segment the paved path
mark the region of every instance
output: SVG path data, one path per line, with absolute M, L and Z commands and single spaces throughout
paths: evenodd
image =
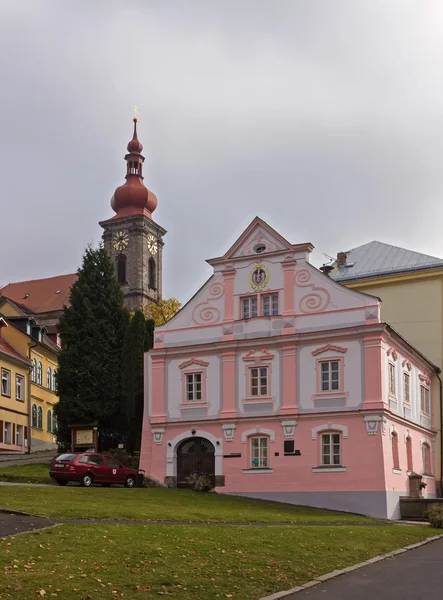
M 0 454 L 0 468 L 6 467 L 19 466 L 30 464 L 36 464 L 41 463 L 49 465 L 52 460 L 56 455 L 54 452 L 50 454 L 43 454 L 38 456 L 34 455 L 21 455 L 11 456 L 5 457 Z
M 443 539 L 441 539 L 405 553 L 359 569 L 324 583 L 286 597 L 286 600 L 371 600 L 375 598 L 382 600 L 441 600 L 443 596 Z
M 0 513 L 0 538 L 9 536 L 24 532 L 33 531 L 56 524 L 55 522 L 49 519 L 36 517 L 30 517 L 12 514 Z

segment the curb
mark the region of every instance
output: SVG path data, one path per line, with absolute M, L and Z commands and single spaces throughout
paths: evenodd
M 437 540 L 443 538 L 443 534 L 439 534 L 420 542 L 395 550 L 384 555 L 377 556 L 360 563 L 340 570 L 336 570 L 324 575 L 318 577 L 302 585 L 261 598 L 260 600 L 278 600 L 289 597 L 291 595 L 304 590 L 315 586 L 350 572 L 395 556 L 420 547 Z
M 35 533 L 39 533 L 53 528 L 61 526 L 63 524 L 57 523 L 50 525 L 41 528 L 33 529 L 13 534 L 5 535 L 7 536 L 0 537 L 0 540 L 6 540 L 10 538 L 14 538 L 18 536 L 31 534 Z

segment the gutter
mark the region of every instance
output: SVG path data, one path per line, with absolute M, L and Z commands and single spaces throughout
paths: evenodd
M 31 376 L 30 376 L 33 367 L 31 366 L 29 371 L 28 380 L 28 445 L 27 450 L 29 455 L 31 452 L 32 428 L 32 414 L 31 391 Z M 28 346 L 28 357 L 31 361 L 31 350 L 39 345 L 38 341 L 34 344 Z
M 442 380 L 440 376 L 440 372 L 437 372 L 437 376 L 439 380 L 440 396 L 440 402 L 439 406 L 440 416 L 440 455 L 441 453 L 440 460 L 440 483 L 439 496 L 442 497 L 443 495 L 443 442 L 442 444 L 443 436 L 443 384 Z

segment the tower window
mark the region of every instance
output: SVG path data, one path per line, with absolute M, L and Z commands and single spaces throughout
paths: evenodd
M 156 265 L 155 261 L 153 257 L 150 257 L 148 265 L 149 273 L 149 287 L 152 289 L 156 290 L 157 289 L 156 280 L 157 282 L 156 271 Z
M 125 255 L 121 254 L 117 257 L 116 264 L 116 269 L 118 282 L 123 285 L 126 284 L 126 273 L 127 259 Z

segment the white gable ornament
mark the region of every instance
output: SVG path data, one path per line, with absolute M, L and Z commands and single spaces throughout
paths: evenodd
M 165 427 L 159 427 L 157 428 L 152 428 L 152 432 L 154 440 L 154 444 L 161 445 L 163 440 L 163 435 L 165 431 Z
M 233 441 L 236 425 L 232 423 L 227 423 L 222 425 L 222 429 L 224 434 L 225 441 Z
M 282 424 L 284 435 L 285 440 L 286 439 L 290 439 L 294 438 L 295 427 L 296 425 L 296 420 L 285 420 L 280 423 Z

